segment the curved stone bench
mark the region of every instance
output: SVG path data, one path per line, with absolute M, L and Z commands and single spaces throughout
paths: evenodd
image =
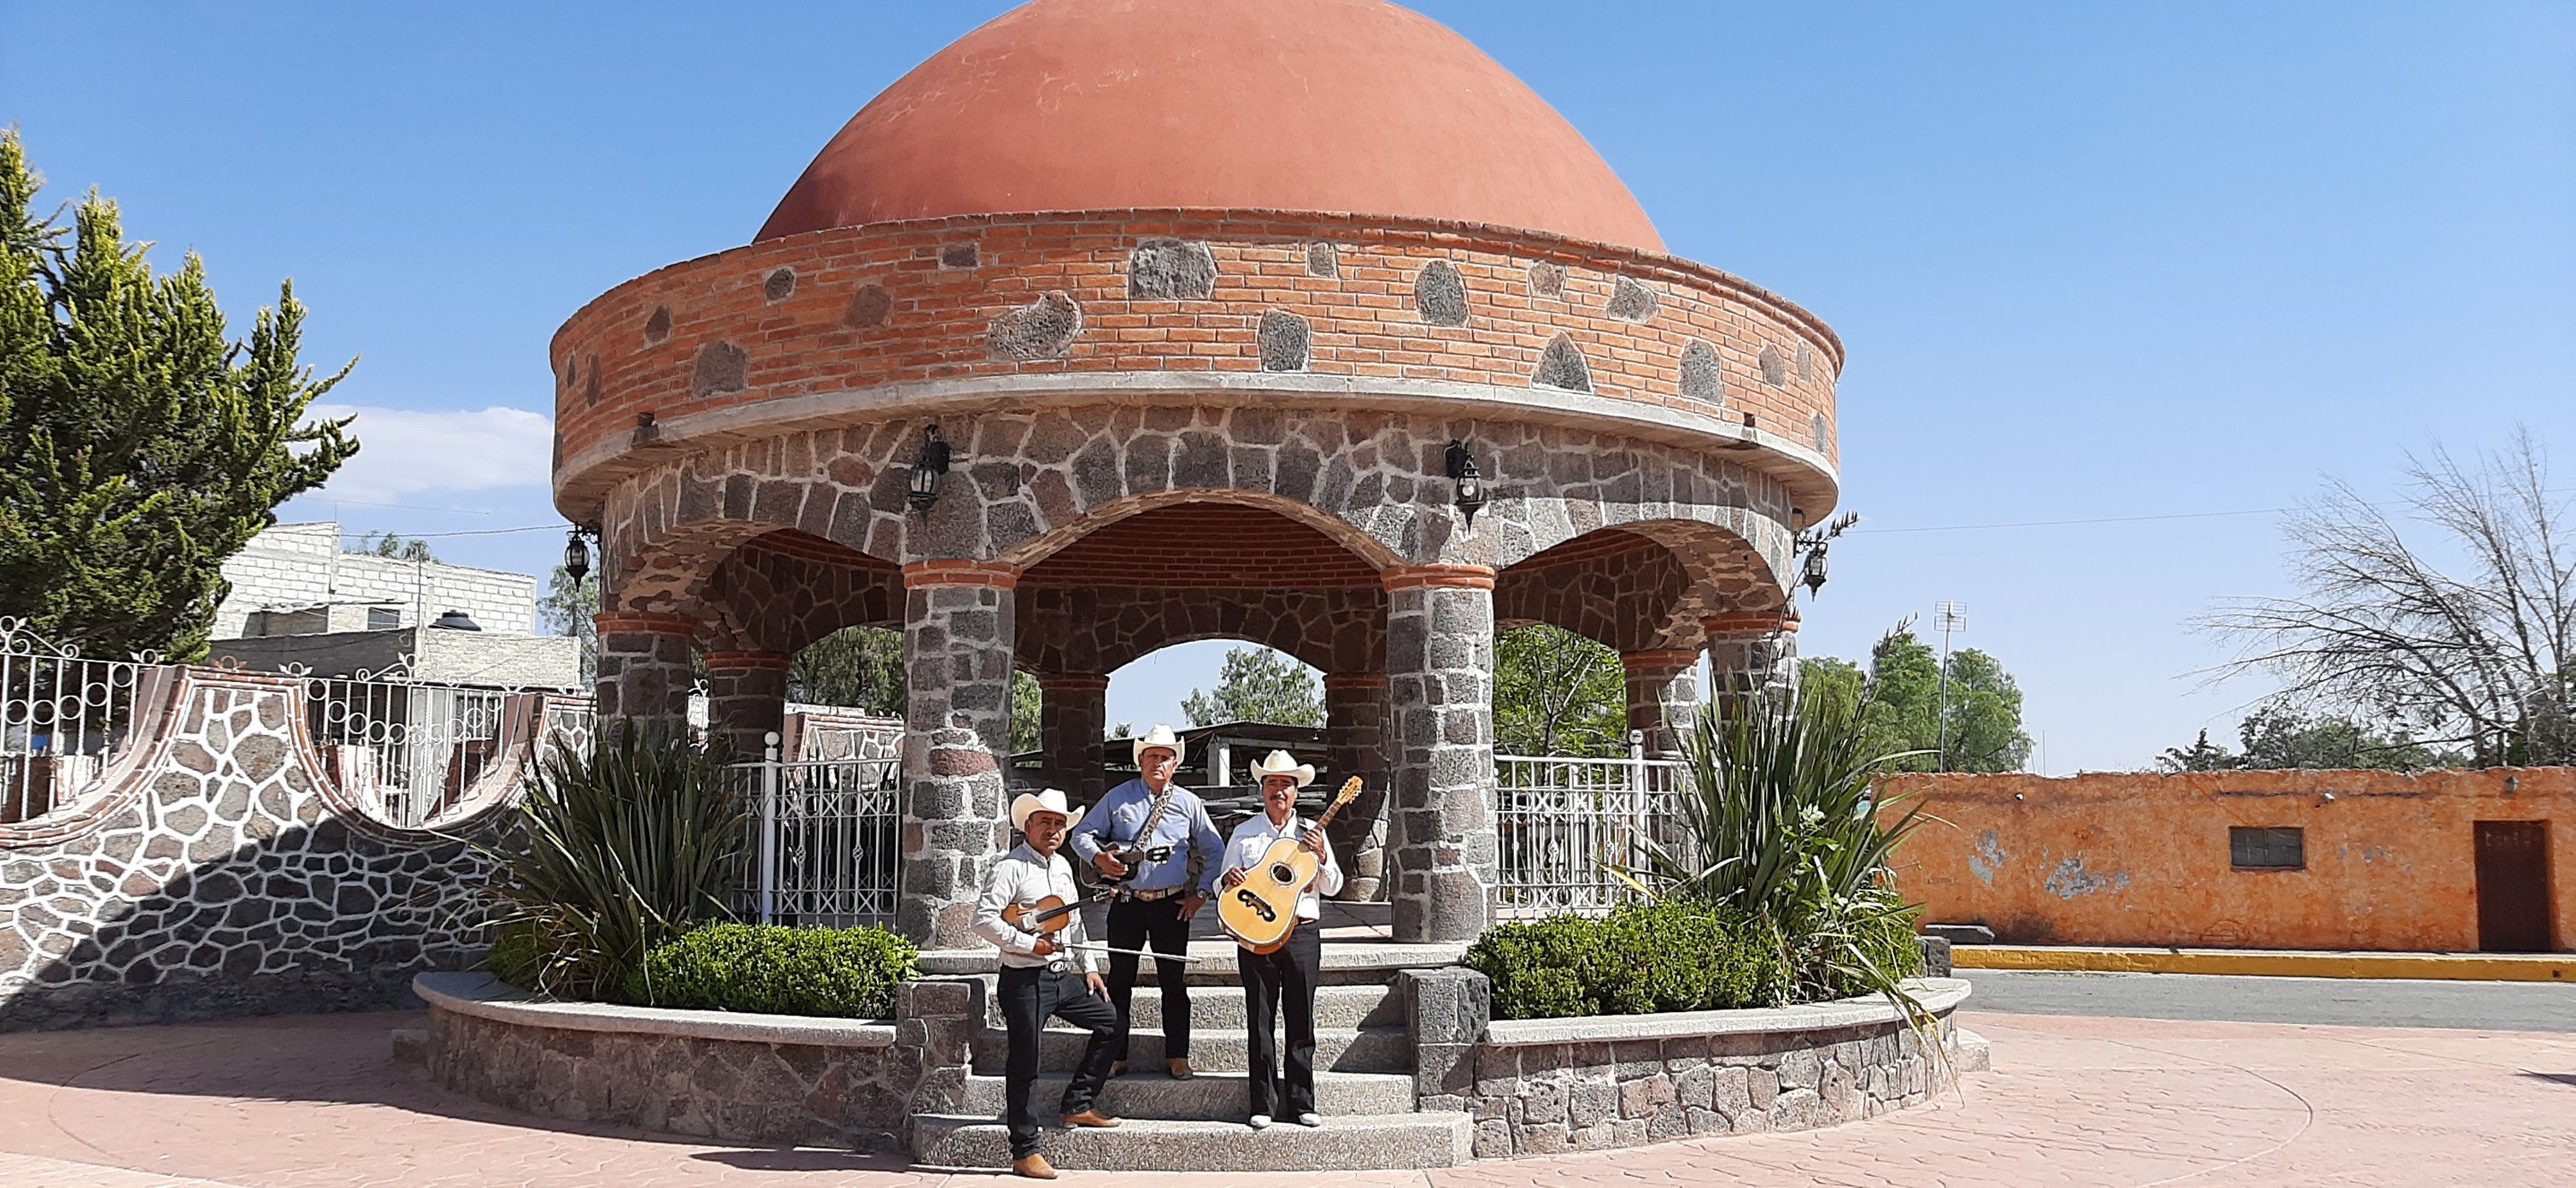
M 1953 1025 L 1950 1016 L 1971 992 L 1965 980 L 1927 977 L 1909 984 L 1933 1022 L 1934 1054 L 1891 1004 L 1875 996 L 1778 1008 L 1489 1022 L 1472 1048 L 1472 1071 L 1453 1060 L 1444 1088 L 1477 1118 L 1474 1151 L 1477 1158 L 1509 1158 L 1647 1144 L 1685 1137 L 1801 1130 L 1858 1120 L 1923 1101 L 1962 1072 L 1987 1068 L 1985 1042 Z M 1432 1088 L 1425 1086 L 1423 1107 L 1430 1109 Z
M 907 1055 L 894 1022 L 732 1013 L 534 999 L 484 973 L 422 973 L 413 988 L 431 1009 L 425 1052 L 428 1068 L 441 1083 L 485 1101 L 567 1121 L 616 1123 L 679 1134 L 748 1142 L 825 1144 L 867 1151 L 899 1150 L 919 1071 L 919 1040 Z

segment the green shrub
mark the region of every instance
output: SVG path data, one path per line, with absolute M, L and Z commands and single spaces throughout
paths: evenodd
M 1784 999 L 1792 982 L 1780 948 L 1759 921 L 1738 911 L 1676 901 L 1624 907 L 1601 919 L 1567 915 L 1493 927 L 1470 948 L 1465 961 L 1493 983 L 1493 1016 L 1504 1019 L 1568 1017 L 1717 1009 L 1773 1004 Z
M 810 929 L 738 924 L 713 924 L 652 948 L 625 986 L 631 1000 L 656 1006 L 758 1013 L 876 1019 L 893 1016 L 895 985 L 915 976 L 917 951 L 910 942 L 878 928 Z
M 506 829 L 492 844 L 476 846 L 495 864 L 490 893 L 501 905 L 502 938 L 495 975 L 530 990 L 569 1000 L 614 1000 L 649 949 L 704 922 L 729 916 L 724 900 L 739 884 L 740 857 L 747 829 L 742 799 L 733 793 L 722 756 L 700 751 L 681 736 L 650 729 L 606 730 L 587 755 L 559 746 L 536 764 Z

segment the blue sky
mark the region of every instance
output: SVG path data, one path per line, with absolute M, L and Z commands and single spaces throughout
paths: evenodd
M 1827 318 L 1851 348 L 1841 390 L 1846 506 L 1863 514 L 1804 633 L 1808 653 L 1858 654 L 1889 624 L 1947 598 L 1968 604 L 1970 634 L 2020 678 L 2049 772 L 2138 766 L 2206 724 L 2223 738 L 2257 684 L 2205 689 L 2190 675 L 2220 654 L 2184 624 L 2213 597 L 2281 590 L 2276 517 L 2209 514 L 2290 506 L 2332 473 L 2387 493 L 2408 449 L 2492 446 L 2523 423 L 2576 465 L 2576 3 L 1736 4 L 1562 3 L 1427 1 L 1413 5 L 1467 35 L 1556 104 L 1634 188 L 1674 250 L 1770 286 Z M 198 249 L 239 323 L 288 276 L 311 307 L 309 357 L 362 362 L 334 399 L 359 409 L 368 450 L 330 493 L 352 530 L 484 531 L 555 522 L 545 495 L 548 336 L 584 300 L 651 267 L 746 242 L 816 149 L 886 82 L 1006 5 L 994 3 L 795 5 L 119 5 L 111 27 L 84 5 L 0 2 L 0 120 L 18 123 L 59 198 L 99 185 L 167 268 Z M 1222 644 L 1159 653 L 1120 675 L 1112 717 L 1151 722 L 1212 673 Z M 557 533 L 442 537 L 443 558 L 535 572 L 553 564 Z M 287 518 L 330 518 L 331 496 L 289 506 Z M 1980 528 L 2144 516 L 2192 518 Z

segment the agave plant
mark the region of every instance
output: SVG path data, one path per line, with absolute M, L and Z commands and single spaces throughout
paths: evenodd
M 723 760 L 663 731 L 631 728 L 606 731 L 587 755 L 559 745 L 538 764 L 507 828 L 494 845 L 478 847 L 495 863 L 490 892 L 502 905 L 494 973 L 541 993 L 577 1001 L 621 998 L 627 979 L 652 947 L 707 921 L 732 918 L 726 898 L 737 885 L 747 822 L 743 803 L 726 778 Z
M 1811 691 L 1801 696 L 1766 695 L 1742 700 L 1727 713 L 1708 713 L 1685 738 L 1677 837 L 1642 841 L 1642 864 L 1620 871 L 1651 895 L 1737 908 L 1767 925 L 1796 981 L 1794 995 L 1804 1001 L 1873 991 L 1886 997 L 1920 1030 L 1930 1019 L 1902 983 L 1921 966 L 1912 923 L 1918 906 L 1906 903 L 1893 885 L 1890 860 L 1897 846 L 1924 820 L 1919 807 L 1874 797 L 1874 778 L 1905 754 L 1871 754 L 1861 724 L 1868 703 L 1840 703 Z

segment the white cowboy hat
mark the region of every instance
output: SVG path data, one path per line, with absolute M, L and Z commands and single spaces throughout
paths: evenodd
M 1275 750 L 1264 759 L 1248 768 L 1253 782 L 1258 785 L 1271 776 L 1288 776 L 1294 779 L 1297 786 L 1302 788 L 1312 783 L 1316 769 L 1310 764 L 1298 764 L 1285 750 Z
M 1132 752 L 1134 760 L 1141 765 L 1145 750 L 1158 748 L 1172 750 L 1176 760 L 1185 756 L 1185 746 L 1168 725 L 1158 724 L 1147 733 L 1134 739 Z
M 1010 812 L 1014 829 L 1025 832 L 1027 817 L 1037 813 L 1051 813 L 1063 816 L 1070 822 L 1076 813 L 1069 807 L 1066 793 L 1056 789 L 1047 789 L 1036 793 L 1021 793 L 1013 799 Z

